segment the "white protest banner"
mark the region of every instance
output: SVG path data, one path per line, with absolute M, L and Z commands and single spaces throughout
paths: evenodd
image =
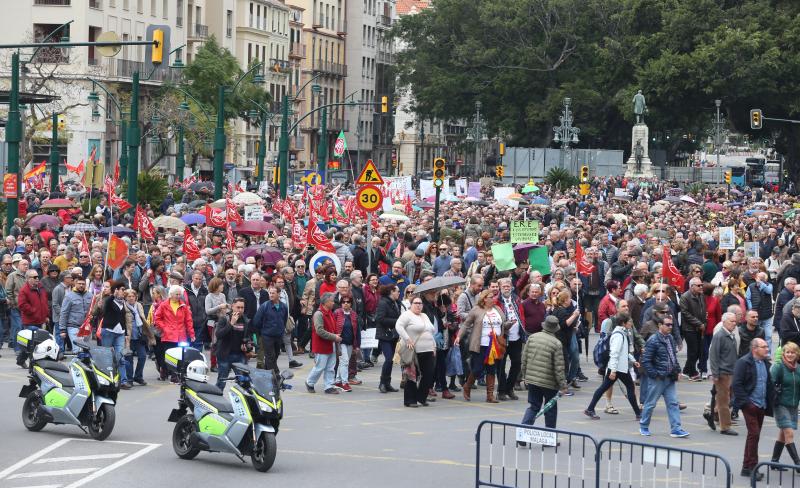
M 459 197 L 466 197 L 467 195 L 468 182 L 467 179 L 457 179 L 455 185 L 456 183 L 456 196 Z
M 433 180 L 429 180 L 421 179 L 419 183 L 420 183 L 420 197 L 423 201 L 429 197 L 435 197 L 435 189 L 433 185 Z
M 481 186 L 480 182 L 469 182 L 467 196 L 470 197 L 481 199 Z
M 519 220 L 517 221 L 511 221 L 510 232 L 510 241 L 512 244 L 523 243 L 531 243 L 535 244 L 539 242 L 539 221 L 533 220 Z
M 719 249 L 731 250 L 736 248 L 736 244 L 735 227 L 719 227 Z
M 361 339 L 360 346 L 362 349 L 379 348 L 379 343 L 376 337 L 376 328 L 370 328 L 365 330 L 361 331 Z
M 494 190 L 494 197 L 497 202 L 503 205 L 509 205 L 510 203 L 507 197 L 515 192 L 515 187 L 496 187 Z
M 244 221 L 259 221 L 263 220 L 264 207 L 261 205 L 248 205 L 244 207 Z
M 628 198 L 629 196 L 628 190 L 625 188 L 615 188 L 614 191 L 614 196 L 618 198 Z
M 759 242 L 745 242 L 744 245 L 745 257 L 748 258 L 755 257 L 759 257 Z

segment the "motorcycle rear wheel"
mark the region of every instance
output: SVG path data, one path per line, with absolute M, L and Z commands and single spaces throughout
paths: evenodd
M 172 442 L 174 451 L 180 459 L 190 460 L 194 458 L 199 454 L 200 450 L 192 446 L 190 438 L 192 434 L 196 431 L 194 416 L 189 414 L 182 417 L 178 420 L 173 431 Z
M 40 410 L 42 403 L 42 398 L 40 392 L 37 390 L 28 394 L 23 405 L 22 414 L 23 425 L 30 431 L 37 432 L 43 429 L 47 423 L 41 414 Z
M 251 459 L 254 469 L 260 472 L 266 472 L 271 468 L 275 460 L 277 452 L 277 445 L 275 433 L 263 432 L 254 446 L 251 455 Z

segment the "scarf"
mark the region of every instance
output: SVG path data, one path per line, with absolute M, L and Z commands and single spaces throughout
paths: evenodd
M 794 373 L 797 367 L 797 362 L 796 362 L 792 364 L 786 361 L 785 357 L 782 357 L 782 361 L 784 365 L 790 372 Z

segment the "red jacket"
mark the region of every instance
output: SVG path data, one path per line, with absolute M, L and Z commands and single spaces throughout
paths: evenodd
M 329 354 L 333 353 L 333 347 L 334 341 L 322 337 L 318 334 L 315 326 L 313 326 L 314 317 L 312 317 L 312 335 L 311 339 L 312 347 L 312 352 L 322 354 Z M 318 311 L 322 314 L 323 322 L 323 327 L 325 331 L 332 335 L 336 335 L 336 323 L 333 312 L 326 310 L 321 306 Z
M 358 317 L 354 310 L 351 309 L 350 314 L 351 326 L 353 333 L 353 342 L 352 346 L 355 348 L 360 348 L 360 331 L 358 325 Z M 333 311 L 336 327 L 336 334 L 341 336 L 344 328 L 345 313 L 343 308 L 339 308 Z
M 23 325 L 35 325 L 40 326 L 46 322 L 50 315 L 46 290 L 40 285 L 38 290 L 33 290 L 27 282 L 20 290 L 18 296 L 18 305 L 21 316 L 21 321 Z
M 601 300 L 598 307 L 598 322 L 596 326 L 599 331 L 600 326 L 605 319 L 614 316 L 617 312 L 616 308 L 616 304 L 611 298 L 610 294 L 606 294 Z
M 160 303 L 154 315 L 154 325 L 163 331 L 161 337 L 162 342 L 171 342 L 176 343 L 188 340 L 193 341 L 195 340 L 194 330 L 190 308 L 184 302 L 180 302 L 176 312 L 173 311 L 169 298 Z
M 706 322 L 705 335 L 709 336 L 713 334 L 714 329 L 721 321 L 722 312 L 720 300 L 717 297 L 713 296 L 705 296 L 706 311 L 707 317 Z

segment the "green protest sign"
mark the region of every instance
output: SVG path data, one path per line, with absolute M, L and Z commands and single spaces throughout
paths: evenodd
M 510 232 L 510 240 L 512 244 L 523 243 L 533 243 L 535 244 L 539 242 L 539 221 L 531 220 L 523 220 L 521 221 L 511 221 Z

